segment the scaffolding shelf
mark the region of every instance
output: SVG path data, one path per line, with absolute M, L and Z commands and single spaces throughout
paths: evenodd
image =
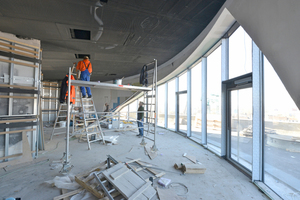
M 90 82 L 86 81 L 74 80 L 71 80 L 71 84 L 75 86 L 82 86 L 86 87 L 101 88 L 109 89 L 124 90 L 141 91 L 150 91 L 153 89 L 146 87 L 135 86 L 127 85 L 120 85 L 109 83 Z

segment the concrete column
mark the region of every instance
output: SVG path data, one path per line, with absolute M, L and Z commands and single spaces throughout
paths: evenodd
M 179 99 L 178 99 L 179 97 L 177 92 L 179 91 L 179 77 L 176 77 L 175 80 L 175 95 L 176 93 L 175 98 L 175 131 L 179 131 Z
M 263 94 L 263 54 L 259 49 L 253 41 L 252 44 L 252 72 L 253 102 L 253 122 L 252 128 L 253 126 L 253 150 L 252 154 L 253 158 L 252 169 L 252 181 L 263 181 L 263 149 L 264 145 L 263 141 L 264 125 L 264 118 L 263 101 L 264 103 Z
M 168 126 L 168 83 L 165 83 L 165 123 L 164 127 L 167 128 Z
M 202 91 L 202 126 L 201 124 L 202 130 L 202 136 L 201 141 L 203 145 L 207 145 L 207 59 L 208 58 L 204 57 L 202 59 Z
M 224 84 L 222 84 L 221 101 L 221 156 L 226 156 L 226 152 L 227 130 L 227 122 L 226 103 L 226 85 Z M 224 38 L 223 40 L 222 38 L 221 55 L 221 81 L 224 81 L 229 79 L 229 40 L 228 38 Z
M 191 128 L 191 69 L 188 69 L 187 72 L 187 136 L 190 137 L 192 136 L 191 131 L 192 133 Z

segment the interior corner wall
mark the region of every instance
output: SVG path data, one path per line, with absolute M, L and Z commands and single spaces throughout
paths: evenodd
M 129 91 L 114 90 L 108 89 L 102 89 L 96 88 L 98 89 L 92 88 L 91 89 L 92 94 L 94 101 L 94 102 L 97 112 L 103 112 L 105 103 L 108 103 L 109 105 L 109 109 L 112 109 L 115 103 L 116 106 L 119 102 L 121 105 L 125 100 L 133 94 L 133 92 Z
M 226 6 L 229 11 L 237 21 L 245 30 L 264 54 L 272 65 L 289 93 L 299 108 L 300 108 L 300 77 L 299 79 L 300 72 L 299 68 L 300 58 L 299 54 L 300 50 L 300 40 L 298 39 L 300 34 L 300 1 L 296 0 L 227 0 Z

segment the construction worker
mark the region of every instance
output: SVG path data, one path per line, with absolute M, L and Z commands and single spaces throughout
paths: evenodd
M 144 106 L 143 108 L 144 103 L 140 101 L 139 104 L 139 106 L 137 116 L 137 121 L 139 134 L 137 134 L 138 137 L 142 137 L 143 135 L 144 127 L 143 129 L 144 115 Z
M 92 72 L 92 65 L 90 61 L 88 56 L 84 56 L 84 58 L 83 60 L 78 62 L 76 69 L 78 74 L 79 70 L 80 72 L 80 80 L 86 81 L 90 81 L 90 75 Z M 82 93 L 82 97 L 85 98 L 86 96 L 86 94 L 85 87 L 80 86 L 82 87 L 80 87 Z M 86 87 L 87 93 L 88 94 L 88 98 L 91 98 L 92 96 L 90 87 Z

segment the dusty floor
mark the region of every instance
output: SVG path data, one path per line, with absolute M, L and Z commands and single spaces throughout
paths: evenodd
M 188 200 L 194 200 L 198 199 L 207 200 L 229 199 L 236 200 L 240 199 L 243 200 L 253 199 L 257 200 L 264 199 L 268 199 L 265 195 L 260 192 L 256 186 L 252 184 L 250 179 L 236 169 L 225 160 L 215 155 L 192 141 L 177 134 L 171 131 L 159 128 L 157 138 L 158 156 L 152 160 L 146 155 L 142 146 L 140 146 L 141 139 L 136 137 L 137 131 L 117 132 L 106 133 L 109 135 L 119 135 L 118 144 L 109 146 L 97 143 L 91 143 L 91 150 L 87 150 L 87 143 L 80 143 L 76 140 L 70 140 L 71 164 L 74 166 L 70 173 L 75 174 L 88 170 L 96 166 L 107 158 L 106 155 L 110 155 L 119 161 L 128 161 L 128 158 L 141 158 L 141 160 L 157 165 L 158 168 L 164 169 L 166 173 L 163 177 L 170 179 L 175 182 L 184 184 L 188 189 L 187 194 L 184 188 L 179 186 L 176 191 Z M 65 140 L 63 135 L 55 136 L 53 140 L 49 142 L 51 129 L 46 127 L 45 131 L 46 147 L 46 151 L 40 152 L 38 160 L 29 165 L 25 164 L 18 166 L 9 166 L 6 173 L 2 168 L 0 174 L 0 199 L 4 199 L 8 197 L 19 197 L 23 200 L 49 200 L 60 194 L 60 190 L 56 188 L 44 183 L 44 181 L 52 180 L 56 176 L 63 176 L 59 172 L 61 168 L 51 169 L 51 162 L 60 160 L 65 150 Z M 183 152 L 193 156 L 207 167 L 205 174 L 183 174 L 172 166 L 177 162 L 190 162 L 187 158 L 183 157 Z M 158 185 L 156 180 L 153 185 Z

